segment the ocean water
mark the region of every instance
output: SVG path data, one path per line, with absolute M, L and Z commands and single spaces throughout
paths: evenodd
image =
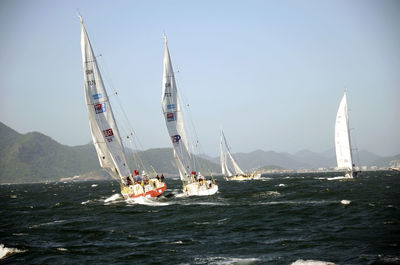
M 359 179 L 348 181 L 327 179 L 341 175 L 336 173 L 321 173 L 264 175 L 261 180 L 242 182 L 228 182 L 218 177 L 219 192 L 215 196 L 201 197 L 184 197 L 180 189 L 180 181 L 167 179 L 169 197 L 146 199 L 131 203 L 125 202 L 119 193 L 119 185 L 114 181 L 10 185 L 0 185 L 0 264 L 294 264 L 323 265 L 332 264 L 400 264 L 400 173 L 386 172 L 365 172 Z

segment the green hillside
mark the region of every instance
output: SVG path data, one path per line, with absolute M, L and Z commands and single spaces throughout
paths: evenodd
M 36 182 L 57 181 L 61 179 L 76 176 L 105 178 L 110 177 L 100 168 L 94 146 L 91 144 L 73 147 L 62 145 L 47 136 L 37 132 L 33 132 L 25 134 L 20 134 L 7 126 L 0 122 L 0 183 L 17 183 Z M 148 170 L 153 167 L 158 173 L 166 175 L 177 175 L 178 173 L 174 163 L 173 153 L 171 148 L 160 148 L 136 152 L 132 155 L 133 152 L 128 153 L 128 159 L 131 169 Z M 216 172 L 219 168 L 215 163 L 199 158 L 199 164 L 210 169 L 212 172 Z M 208 170 L 203 170 L 204 174 L 208 174 Z

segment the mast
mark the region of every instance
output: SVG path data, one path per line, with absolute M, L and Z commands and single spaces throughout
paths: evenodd
M 184 124 L 183 114 L 177 88 L 169 51 L 167 39 L 164 35 L 165 44 L 164 67 L 163 77 L 162 104 L 163 114 L 174 151 L 175 161 L 179 171 L 180 175 L 182 181 L 188 181 L 188 177 L 194 168 L 190 153 L 190 150 Z
M 89 122 L 92 138 L 98 157 L 101 167 L 107 170 L 113 178 L 120 179 L 123 184 L 126 177 L 130 175 L 130 170 L 127 163 L 124 149 L 118 128 L 113 114 L 111 105 L 97 63 L 90 41 L 81 16 L 79 15 L 81 23 L 81 45 L 84 76 L 84 89 L 89 118 Z

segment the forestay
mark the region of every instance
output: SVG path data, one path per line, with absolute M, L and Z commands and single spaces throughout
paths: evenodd
M 114 178 L 119 178 L 124 182 L 124 178 L 130 174 L 130 170 L 127 163 L 124 150 L 121 139 L 115 120 L 107 93 L 105 89 L 92 47 L 87 34 L 82 18 L 80 16 L 81 24 L 81 44 L 85 85 L 84 87 L 89 117 L 89 121 L 93 142 L 96 149 L 101 167 L 106 169 Z
M 174 155 L 182 181 L 187 181 L 190 174 L 190 170 L 193 169 L 188 141 L 186 134 L 180 101 L 178 93 L 168 46 L 167 40 L 165 37 L 165 45 L 164 68 L 163 78 L 162 107 L 165 120 L 168 131 L 173 147 Z
M 349 124 L 347 108 L 347 96 L 345 92 L 340 104 L 337 114 L 336 118 L 335 129 L 335 147 L 336 151 L 337 165 L 339 169 L 343 169 L 352 170 L 352 164 L 353 166 L 352 157 L 351 145 L 350 141 Z

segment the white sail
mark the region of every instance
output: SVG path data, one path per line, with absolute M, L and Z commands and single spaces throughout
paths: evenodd
M 345 169 L 349 171 L 353 169 L 352 155 L 350 137 L 349 128 L 349 124 L 347 108 L 347 97 L 345 92 L 340 104 L 337 114 L 336 118 L 335 129 L 335 146 L 337 162 L 338 169 Z
M 81 24 L 81 44 L 85 85 L 84 87 L 91 131 L 93 142 L 96 149 L 101 167 L 106 169 L 115 178 L 120 178 L 122 182 L 130 173 L 120 135 L 114 117 L 108 96 L 104 86 L 94 53 L 85 28 L 82 18 L 80 16 Z
M 180 101 L 176 84 L 167 42 L 165 37 L 165 49 L 164 64 L 163 83 L 162 106 L 164 116 L 169 135 L 173 146 L 176 163 L 182 180 L 186 182 L 191 169 L 193 169 L 188 141 L 186 134 Z
M 221 134 L 220 147 L 220 157 L 221 171 L 223 175 L 226 175 L 227 171 L 226 173 L 226 159 L 225 154 L 223 148 L 223 139 Z
M 221 128 L 221 133 L 222 137 L 224 140 L 226 151 L 232 163 L 236 174 L 245 174 L 241 169 L 233 157 L 230 151 L 229 147 L 227 143 L 227 141 L 223 132 Z M 226 162 L 225 160 L 225 164 L 226 166 Z
M 224 150 L 223 142 L 223 138 L 221 133 L 220 150 L 220 156 L 221 170 L 223 175 L 233 176 L 232 175 L 232 174 L 229 170 L 227 163 L 227 156 Z

